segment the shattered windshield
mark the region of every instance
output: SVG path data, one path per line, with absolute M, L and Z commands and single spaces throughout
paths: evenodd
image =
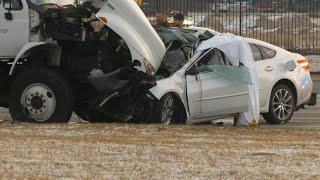
M 52 4 L 55 4 L 61 6 L 67 5 L 74 4 L 75 1 L 73 0 L 28 0 L 32 3 L 36 5 Z

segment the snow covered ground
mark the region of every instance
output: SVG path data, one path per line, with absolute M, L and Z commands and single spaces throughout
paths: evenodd
M 220 22 L 222 25 L 224 29 L 230 30 L 232 31 L 239 30 L 240 24 L 240 18 L 238 17 L 233 17 L 223 18 L 224 17 L 220 18 Z M 256 27 L 256 23 L 259 18 L 259 17 L 252 15 L 248 15 L 250 16 L 245 16 L 241 18 L 241 25 L 242 31 L 246 31 L 251 30 L 255 27 Z
M 275 32 L 279 30 L 283 29 L 287 30 L 289 25 L 289 31 L 294 33 L 298 33 L 302 31 L 307 30 L 311 32 L 318 32 L 320 24 L 320 18 L 311 18 L 303 14 L 290 14 L 282 13 L 284 14 L 267 15 L 263 14 L 251 15 L 245 15 L 241 17 L 241 27 L 243 32 L 256 31 L 261 31 L 265 33 L 270 32 Z M 227 15 L 218 17 L 220 23 L 225 31 L 235 31 L 239 30 L 240 26 L 240 16 L 229 14 L 231 15 Z

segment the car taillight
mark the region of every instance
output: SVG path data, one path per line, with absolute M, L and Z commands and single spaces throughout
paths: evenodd
M 303 58 L 299 58 L 297 61 L 297 63 L 301 65 L 306 72 L 309 72 L 310 68 L 308 60 L 304 57 Z

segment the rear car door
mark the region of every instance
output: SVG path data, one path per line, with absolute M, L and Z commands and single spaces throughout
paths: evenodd
M 190 107 L 201 109 L 201 116 L 206 118 L 208 117 L 235 113 L 244 112 L 248 110 L 248 81 L 250 77 L 249 71 L 242 67 L 226 66 L 226 63 L 220 51 L 216 49 L 211 49 L 206 52 L 193 67 L 195 72 L 197 73 L 196 77 L 192 79 L 187 77 L 187 86 L 192 87 L 191 84 L 197 83 L 197 85 L 200 89 L 201 94 L 191 98 L 193 103 Z M 189 102 L 190 104 L 190 95 L 192 91 L 190 92 L 190 87 L 188 93 Z
M 18 0 L 0 0 L 0 57 L 15 57 L 18 53 L 21 48 L 29 41 L 29 12 L 28 7 L 26 1 Z M 12 19 L 9 18 L 9 16 L 5 16 L 6 13 L 9 13 L 10 1 L 12 2 L 11 9 L 10 13 L 12 14 Z
M 272 84 L 275 79 L 277 75 L 276 68 L 276 62 L 274 58 L 275 57 L 277 53 L 276 51 L 266 47 L 256 44 L 251 43 L 250 45 L 253 55 L 258 74 L 259 80 L 259 95 L 260 107 L 264 107 L 264 106 L 269 99 L 269 93 L 272 87 L 272 86 L 269 85 Z

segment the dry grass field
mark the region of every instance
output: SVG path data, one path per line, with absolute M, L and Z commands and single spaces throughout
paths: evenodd
M 3 178 L 44 178 L 85 178 L 148 179 L 189 179 L 193 178 L 204 179 L 288 179 L 296 178 L 309 179 L 320 179 L 320 129 L 294 129 L 262 127 L 252 128 L 236 128 L 229 126 L 203 125 L 181 126 L 170 126 L 139 124 L 95 124 L 81 123 L 59 124 L 32 124 L 1 122 L 0 127 L 0 173 Z

